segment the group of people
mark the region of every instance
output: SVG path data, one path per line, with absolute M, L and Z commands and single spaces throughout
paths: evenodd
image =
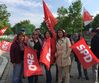
M 76 63 L 77 61 L 78 74 L 78 78 L 79 80 L 82 76 L 81 69 L 81 65 L 78 59 L 75 54 L 70 47 L 71 47 L 71 45 L 78 41 L 79 39 L 80 41 L 81 36 L 75 34 L 75 40 L 71 40 L 74 38 L 71 38 L 68 34 L 67 36 L 63 29 L 59 28 L 57 32 L 52 32 L 48 30 L 44 33 L 44 35 L 43 36 L 40 32 L 40 29 L 38 28 L 32 33 L 31 37 L 27 37 L 24 30 L 21 30 L 14 39 L 10 49 L 10 56 L 11 62 L 13 65 L 13 70 L 12 83 L 22 83 L 23 72 L 24 52 L 24 47 L 27 46 L 28 46 L 33 49 L 37 50 L 37 58 L 39 62 L 41 52 L 43 48 L 43 46 L 47 39 L 50 39 L 51 43 L 50 46 L 51 44 L 51 55 L 50 60 L 51 58 L 50 68 L 48 71 L 45 65 L 44 68 L 45 66 L 46 76 L 46 83 L 52 83 L 52 79 L 51 72 L 50 70 L 52 65 L 55 63 L 56 67 L 56 79 L 57 83 L 70 83 L 70 78 L 71 74 L 70 76 L 72 61 L 72 57 L 74 54 L 75 58 Z M 38 79 L 38 76 L 37 75 L 33 75 L 28 77 L 28 83 L 37 83 Z M 87 70 L 84 69 L 84 73 L 86 81 L 87 80 L 89 80 L 88 73 L 87 75 Z M 93 42 L 95 42 L 93 37 L 91 46 L 92 48 L 93 53 L 95 49 L 93 48 L 95 47 Z M 94 52 L 96 53 L 96 51 Z M 98 54 L 94 54 L 96 55 Z M 96 36 L 97 38 L 97 35 Z
M 65 34 L 63 30 L 61 29 L 58 30 L 56 34 L 56 32 L 52 32 L 48 30 L 45 32 L 43 36 L 41 35 L 40 30 L 41 29 L 35 29 L 34 33 L 33 31 L 31 38 L 30 36 L 28 39 L 23 30 L 20 31 L 14 39 L 10 49 L 10 56 L 11 62 L 13 65 L 13 72 L 12 83 L 22 83 L 23 70 L 24 54 L 24 47 L 27 46 L 28 46 L 33 49 L 37 50 L 37 56 L 38 62 L 40 58 L 40 54 L 43 48 L 44 41 L 45 43 L 47 39 L 50 38 L 51 46 L 51 55 L 50 60 L 51 58 L 50 68 L 48 71 L 45 65 L 44 68 L 45 66 L 46 76 L 46 83 L 51 83 L 52 81 L 51 70 L 50 72 L 51 67 L 55 62 L 56 64 L 56 81 L 59 83 L 63 82 L 64 80 L 64 83 L 69 83 L 70 81 L 70 74 L 69 69 L 70 71 L 71 60 L 70 56 L 71 52 L 71 47 L 70 49 L 71 44 L 69 38 L 65 37 Z M 38 76 L 37 75 L 33 75 L 28 77 L 28 83 L 37 83 L 38 80 Z

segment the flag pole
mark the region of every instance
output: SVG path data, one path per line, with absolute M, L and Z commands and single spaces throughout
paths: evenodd
M 95 74 L 95 83 L 99 83 L 98 80 L 98 64 L 96 65 Z
M 84 23 L 83 16 L 82 14 L 82 19 L 81 30 L 81 36 L 83 31 L 82 30 Z M 84 8 L 83 7 L 83 9 L 84 9 Z M 84 14 L 84 11 L 83 12 Z

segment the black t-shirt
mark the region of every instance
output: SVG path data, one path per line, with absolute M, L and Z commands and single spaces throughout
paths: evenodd
M 41 45 L 39 41 L 38 42 L 34 42 L 34 47 L 33 47 L 36 51 L 37 49 L 37 57 L 39 61 L 41 49 Z

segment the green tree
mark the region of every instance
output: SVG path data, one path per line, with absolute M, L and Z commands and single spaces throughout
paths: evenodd
M 9 27 L 5 33 L 5 34 L 9 34 L 13 33 L 10 27 L 9 19 L 10 15 L 10 13 L 8 13 L 7 8 L 8 7 L 4 4 L 0 4 L 0 29 L 5 28 L 3 27 L 8 26 Z
M 97 14 L 94 19 L 92 23 L 92 27 L 95 28 L 99 27 L 99 14 Z
M 22 21 L 14 25 L 14 27 L 12 29 L 15 34 L 17 34 L 23 27 L 25 30 L 27 35 L 28 34 L 32 34 L 33 30 L 34 32 L 35 26 L 36 25 L 31 24 L 29 20 L 26 20 Z
M 83 23 L 82 19 L 81 12 L 82 7 L 81 0 L 78 0 L 74 2 L 68 7 L 70 8 L 65 9 L 67 8 L 61 7 L 59 8 L 57 12 L 58 14 L 58 18 L 59 22 L 57 27 L 59 28 L 63 28 L 63 29 L 67 31 L 65 32 L 72 33 L 70 34 L 77 32 L 81 30 Z
M 44 33 L 45 32 L 46 32 L 48 28 L 47 27 L 45 22 L 43 21 L 40 26 L 40 30 L 43 35 Z
M 58 18 L 58 23 L 55 29 L 57 30 L 59 28 L 63 28 L 63 29 L 67 26 L 67 22 L 66 19 L 68 19 L 68 10 L 62 6 L 63 7 L 58 8 L 57 12 L 58 14 L 57 20 Z

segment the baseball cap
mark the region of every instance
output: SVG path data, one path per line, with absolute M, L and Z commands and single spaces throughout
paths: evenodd
M 25 28 L 21 28 L 19 32 L 20 34 L 20 32 L 25 34 L 26 32 L 25 33 Z

